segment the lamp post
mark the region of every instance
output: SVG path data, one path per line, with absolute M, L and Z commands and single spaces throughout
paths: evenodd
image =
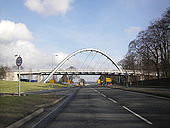
M 53 55 L 52 58 L 52 71 L 54 68 L 54 63 L 55 65 L 54 61 L 55 62 L 54 60 L 57 55 L 58 57 L 57 53 L 56 55 Z M 54 79 L 54 74 L 53 76 L 53 81 Z
M 20 96 L 20 66 L 22 65 L 22 58 L 20 57 L 20 55 L 15 55 L 15 57 L 17 57 L 17 59 L 16 59 L 16 64 L 18 66 L 18 72 L 19 74 L 18 74 L 18 96 Z M 18 57 L 17 56 L 18 56 Z

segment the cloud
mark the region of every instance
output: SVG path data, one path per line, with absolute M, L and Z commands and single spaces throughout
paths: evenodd
M 0 21 L 0 40 L 3 41 L 9 41 L 24 40 L 32 40 L 33 38 L 32 34 L 28 29 L 25 24 L 19 23 L 15 23 L 7 20 L 4 20 Z
M 62 52 L 57 52 L 52 55 L 55 56 L 56 56 L 56 60 L 60 62 L 66 57 L 69 55 Z
M 72 0 L 28 0 L 25 2 L 25 6 L 31 10 L 36 12 L 40 14 L 47 15 L 54 15 L 65 14 L 69 9 L 70 11 L 71 5 L 71 3 L 74 1 Z
M 136 34 L 142 30 L 141 27 L 135 26 L 131 26 L 133 27 L 125 28 L 124 30 L 127 34 L 131 35 L 132 34 Z
M 35 69 L 43 69 L 47 68 L 47 69 L 51 68 L 52 60 L 52 54 L 46 53 L 37 48 L 33 42 L 32 42 L 34 38 L 33 37 L 31 32 L 24 23 L 16 23 L 11 21 L 3 20 L 4 21 L 0 21 L 0 65 L 13 66 L 15 65 L 15 59 L 14 55 L 21 55 L 21 56 L 23 59 L 23 66 L 26 70 L 30 68 Z M 60 57 L 57 60 L 57 61 L 61 61 L 66 55 L 63 53 L 58 53 L 56 54 Z
M 41 64 L 43 62 L 42 59 L 43 58 L 47 57 L 46 56 L 45 54 L 35 47 L 35 46 L 32 42 L 21 40 L 19 40 L 15 42 L 9 42 L 6 44 L 2 43 L 2 45 L 0 42 L 0 51 L 1 57 L 0 55 L 1 64 L 4 65 L 5 63 L 9 66 L 14 66 L 15 64 L 15 59 L 14 55 L 21 55 L 21 56 L 23 59 L 23 67 L 26 68 L 37 68 L 39 66 L 43 66 L 44 64 L 45 63 Z

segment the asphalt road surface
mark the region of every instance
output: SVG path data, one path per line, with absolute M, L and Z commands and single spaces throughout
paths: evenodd
M 33 95 L 37 94 L 35 95 L 44 94 L 51 94 L 65 96 L 69 96 L 75 93 L 78 88 L 70 87 L 66 88 L 62 88 L 50 90 L 38 91 L 26 93 L 29 94 L 35 94 Z M 60 104 L 57 104 L 55 105 L 54 106 L 45 108 L 45 112 L 44 112 L 38 116 L 34 117 L 34 118 L 27 122 L 23 125 L 18 128 L 31 128 L 38 122 L 42 119 L 49 113 L 58 107 Z
M 56 115 L 55 119 L 48 123 L 46 127 L 51 128 L 170 128 L 170 100 L 165 98 L 161 98 L 145 94 L 127 91 L 125 91 L 118 89 L 112 89 L 104 87 L 81 87 L 76 95 L 70 103 L 64 107 L 62 112 Z M 71 95 L 77 88 L 67 88 L 62 90 L 54 92 L 58 95 Z M 30 124 L 26 127 L 23 128 L 30 128 Z M 55 109 L 55 106 L 49 109 Z M 31 121 L 33 125 L 34 123 Z
M 142 117 L 146 119 L 151 122 L 153 127 L 156 128 L 169 128 L 170 126 L 170 99 L 168 98 L 162 98 L 155 96 L 145 94 L 134 92 L 129 91 L 125 91 L 118 89 L 112 89 L 108 90 L 103 88 L 99 89 L 95 89 L 101 92 L 99 93 L 103 93 L 108 97 L 115 100 L 119 105 L 124 106 L 128 108 L 134 112 L 138 114 Z
M 170 128 L 170 100 L 164 99 L 159 98 L 128 91 L 123 91 L 119 89 L 113 89 L 101 87 L 92 88 L 82 87 L 79 91 L 74 99 L 64 108 L 63 112 L 58 115 L 55 120 L 49 123 L 48 128 L 112 128 L 110 127 L 119 128 Z

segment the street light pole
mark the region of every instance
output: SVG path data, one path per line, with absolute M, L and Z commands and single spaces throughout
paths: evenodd
M 53 70 L 55 66 L 54 67 L 55 61 L 55 57 L 58 56 L 57 54 L 53 56 L 52 57 L 52 70 Z M 54 79 L 54 74 L 53 76 L 53 81 Z

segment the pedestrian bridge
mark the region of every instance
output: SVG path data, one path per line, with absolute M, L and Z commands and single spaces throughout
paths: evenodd
M 61 73 L 65 74 L 69 74 L 86 75 L 94 75 L 111 74 L 117 74 L 123 75 L 125 73 L 115 62 L 112 58 L 102 51 L 96 49 L 90 48 L 86 48 L 88 49 L 82 49 L 74 52 L 69 55 L 54 68 L 44 81 L 45 84 L 54 74 L 61 74 Z M 77 63 L 79 64 L 77 65 L 81 67 L 81 68 L 76 70 L 77 71 L 68 70 L 70 71 L 64 70 L 66 71 L 59 71 L 63 65 L 67 63 L 69 61 L 76 56 L 83 54 L 85 53 L 88 53 L 86 57 L 80 57 L 80 56 L 76 58 Z M 115 71 L 112 69 L 109 71 L 105 72 L 101 71 L 103 69 L 100 67 L 107 67 L 108 63 L 105 62 L 110 62 L 112 66 L 114 66 L 117 71 Z M 88 71 L 88 70 L 90 66 L 93 71 Z M 103 61 L 101 61 L 102 56 L 104 58 L 106 59 Z M 82 62 L 81 62 L 77 62 L 80 61 L 82 58 Z M 83 72 L 82 69 L 83 66 L 84 67 Z M 98 59 L 95 61 L 96 57 Z M 96 56 L 98 55 L 99 57 Z M 89 57 L 89 62 L 88 60 Z M 102 66 L 97 66 L 100 65 Z M 95 70 L 97 71 L 94 71 Z
M 42 81 L 45 83 L 52 78 L 53 75 L 105 75 L 120 76 L 124 76 L 124 78 L 128 79 L 128 76 L 134 75 L 138 75 L 140 76 L 145 75 L 140 71 L 124 70 L 109 56 L 105 53 L 99 50 L 91 48 L 86 48 L 88 49 L 82 49 L 72 53 L 65 58 L 52 70 L 46 70 L 26 72 L 21 72 L 21 75 L 37 75 L 39 80 L 37 81 Z M 76 68 L 69 69 L 67 68 L 63 68 L 63 65 L 65 65 L 69 62 L 72 61 L 73 59 L 75 63 L 76 62 L 77 65 L 75 66 Z M 108 66 L 108 65 L 112 66 L 110 69 Z M 103 58 L 104 58 L 104 60 L 100 59 Z M 77 57 L 75 60 L 75 56 Z M 82 61 L 79 60 L 83 59 L 82 60 Z M 82 56 L 77 56 L 80 55 Z M 45 80 L 44 78 L 45 75 Z M 84 55 L 84 59 L 83 57 Z M 78 67 L 80 68 L 77 68 Z
M 72 53 L 66 57 L 59 63 L 56 66 L 56 67 L 51 70 L 47 70 L 31 71 L 22 71 L 21 70 L 20 75 L 24 76 L 25 75 L 37 75 L 39 80 L 37 81 L 42 81 L 45 83 L 50 80 L 53 76 L 54 75 L 109 75 L 122 76 L 126 76 L 131 74 L 134 72 L 128 71 L 130 72 L 124 71 L 116 63 L 112 58 L 102 51 L 96 49 L 90 48 L 86 48 L 88 49 L 83 49 L 76 51 Z M 76 67 L 70 69 L 68 67 Z M 73 64 L 69 64 L 71 62 L 73 62 Z M 77 64 L 74 66 L 72 65 L 75 64 Z M 16 71 L 15 74 L 18 74 Z
M 22 71 L 21 70 L 20 75 L 24 76 L 25 75 L 36 75 L 38 76 L 38 80 L 39 82 L 43 82 L 45 83 L 51 79 L 53 75 L 105 75 L 120 76 L 124 76 L 124 78 L 128 78 L 128 76 L 135 75 L 145 75 L 140 71 L 124 70 L 109 56 L 105 53 L 99 50 L 91 48 L 86 48 L 88 49 L 82 49 L 72 53 L 65 58 L 58 64 L 56 66 L 53 70 L 48 70 L 30 71 Z M 72 66 L 72 64 L 68 64 L 68 62 L 70 62 L 72 61 L 77 64 L 76 66 Z M 69 66 L 75 67 L 77 68 L 74 68 L 68 69 L 68 67 Z M 18 72 L 14 72 L 14 74 L 18 75 Z M 64 68 L 64 64 L 65 66 L 66 64 L 67 68 Z M 103 61 L 102 59 L 103 57 Z
M 108 71 L 110 70 L 105 70 L 105 71 L 103 70 L 99 71 L 91 70 L 60 70 L 56 71 L 53 75 L 128 75 L 126 74 L 131 75 L 135 73 L 132 71 L 121 72 L 116 70 Z M 49 70 L 43 71 L 44 70 L 40 71 L 33 71 L 29 72 L 31 71 L 20 72 L 21 75 L 50 75 L 51 71 Z M 138 73 L 140 73 L 139 71 Z
M 44 80 L 43 82 L 45 83 L 52 78 L 53 75 L 109 75 L 120 76 L 124 76 L 127 78 L 126 76 L 133 75 L 133 74 L 137 75 L 141 75 L 141 72 L 139 71 L 132 71 L 128 70 L 124 71 L 119 65 L 117 65 L 113 59 L 105 53 L 99 50 L 91 48 L 86 48 L 88 49 L 82 49 L 72 53 L 65 58 L 52 70 L 31 71 L 29 72 L 30 71 L 21 72 L 21 75 L 38 75 L 38 77 L 41 77 L 39 81 Z M 63 69 L 63 65 L 67 65 L 65 64 L 69 62 L 74 59 L 74 61 L 78 64 L 75 69 Z M 88 54 L 84 56 L 84 59 L 82 56 L 78 56 L 79 55 L 85 54 L 86 53 Z M 108 68 L 109 63 L 112 67 L 110 68 Z M 76 59 L 73 57 L 77 56 L 79 57 L 76 58 Z M 44 79 L 43 75 L 47 77 Z M 80 62 L 81 58 L 83 60 Z M 104 60 L 100 59 L 103 58 L 104 58 Z M 76 68 L 79 67 L 81 68 Z M 105 68 L 102 68 L 103 67 Z
M 69 55 L 55 67 L 52 71 L 48 70 L 35 71 L 29 72 L 21 72 L 21 75 L 39 75 L 41 80 L 45 78 L 41 77 L 43 76 L 47 76 L 45 80 L 44 81 L 44 83 L 48 81 L 53 75 L 102 75 L 127 76 L 134 74 L 134 71 L 125 71 L 121 69 L 122 68 L 118 66 L 112 58 L 105 53 L 99 50 L 91 48 L 87 48 L 89 49 L 82 49 L 72 53 L 72 54 Z M 83 54 L 88 53 L 83 59 L 82 58 L 82 56 L 77 57 L 76 60 L 78 64 L 78 68 L 80 66 L 78 69 L 76 65 L 76 69 L 65 69 L 63 70 L 62 66 L 68 62 L 72 60 L 71 59 L 78 55 L 82 54 L 83 52 Z M 108 68 L 109 63 L 113 67 L 112 68 Z M 137 74 L 141 74 L 141 72 L 136 71 L 135 73 Z M 81 58 L 82 60 L 82 62 L 79 61 L 79 64 L 77 60 L 80 60 Z M 104 61 L 101 60 L 102 56 L 104 59 Z M 105 67 L 105 69 L 101 68 L 104 67 Z M 88 62 L 88 58 L 90 58 L 89 60 Z M 97 58 L 97 60 L 94 59 Z M 91 67 L 91 69 L 88 68 Z M 108 63 L 105 62 L 110 62 Z

